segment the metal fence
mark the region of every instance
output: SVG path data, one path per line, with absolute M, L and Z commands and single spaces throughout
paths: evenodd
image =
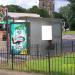
M 29 72 L 35 72 L 39 74 L 40 73 L 44 74 L 45 75 L 49 75 L 47 74 L 52 75 L 75 75 L 75 40 L 63 40 L 62 45 L 62 53 L 58 53 L 58 49 L 57 46 L 58 48 L 58 43 L 54 43 L 54 47 L 53 45 L 54 48 L 51 49 L 49 48 L 45 50 L 45 48 L 43 51 L 43 45 L 37 45 L 39 44 L 31 45 L 30 48 L 31 49 L 29 55 L 12 55 L 6 51 L 8 49 L 3 48 L 3 45 L 2 48 L 0 50 L 0 68 L 3 69 L 15 70 Z

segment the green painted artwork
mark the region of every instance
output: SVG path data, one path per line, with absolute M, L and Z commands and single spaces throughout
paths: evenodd
M 2 12 L 0 12 L 0 21 L 3 21 L 4 16 Z
M 11 29 L 10 27 L 11 31 L 10 29 L 11 33 L 10 37 L 12 38 L 10 38 L 11 44 L 11 51 L 10 52 L 16 55 L 23 54 L 27 54 L 27 27 L 26 23 L 13 23 L 15 24 L 11 24 Z

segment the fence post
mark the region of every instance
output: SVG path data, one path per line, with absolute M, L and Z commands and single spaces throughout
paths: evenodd
M 39 45 L 37 43 L 36 47 L 37 51 L 37 59 L 39 55 Z
M 48 49 L 48 59 L 49 71 L 49 75 L 50 75 L 50 49 Z
M 56 46 L 55 49 L 56 47 L 56 55 L 57 55 L 57 42 L 55 46 Z
M 72 41 L 72 53 L 73 51 L 73 39 Z
M 13 65 L 14 61 L 13 63 L 14 58 L 13 51 L 12 49 L 12 71 L 13 69 Z

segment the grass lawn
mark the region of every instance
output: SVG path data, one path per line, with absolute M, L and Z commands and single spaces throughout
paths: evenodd
M 51 75 L 75 75 L 75 53 L 71 53 L 70 55 L 69 53 L 63 56 L 57 57 L 51 57 L 48 61 L 48 59 L 42 59 L 32 60 L 28 61 L 27 59 L 27 61 L 19 62 L 14 63 L 14 70 L 24 71 L 37 72 L 44 73 L 48 73 L 49 71 L 49 61 L 50 59 L 50 69 Z M 10 68 L 11 68 L 12 65 L 10 61 L 8 65 L 3 63 L 3 64 L 0 65 L 1 68 L 2 66 L 5 67 L 3 66 Z
M 67 32 L 63 31 L 63 34 L 74 34 L 75 36 L 75 31 L 65 31 Z

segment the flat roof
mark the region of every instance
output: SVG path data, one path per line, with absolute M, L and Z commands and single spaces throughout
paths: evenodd
M 32 13 L 20 13 L 12 12 L 8 12 L 8 16 L 16 18 L 25 17 L 40 17 L 40 15 Z

